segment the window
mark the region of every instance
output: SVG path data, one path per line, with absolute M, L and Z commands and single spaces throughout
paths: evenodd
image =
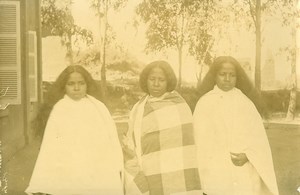
M 21 102 L 21 70 L 20 47 L 20 7 L 19 2 L 13 1 L 0 1 L 0 91 L 4 91 L 8 89 L 5 97 L 1 97 L 1 103 L 20 104 Z
M 37 41 L 36 32 L 34 31 L 28 31 L 27 36 L 27 42 L 28 48 L 27 46 L 28 56 L 27 60 L 28 59 L 27 63 L 29 67 L 29 83 L 30 97 L 30 101 L 32 102 L 36 102 L 38 99 L 38 94 L 37 75 Z

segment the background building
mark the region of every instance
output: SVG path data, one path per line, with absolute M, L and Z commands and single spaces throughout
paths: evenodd
M 21 148 L 30 141 L 32 135 L 31 126 L 31 119 L 36 115 L 38 106 L 42 99 L 41 94 L 41 40 L 40 31 L 41 27 L 40 22 L 40 0 L 0 0 L 0 86 L 1 96 L 0 103 L 1 107 L 0 114 L 0 126 L 2 162 L 4 164 Z

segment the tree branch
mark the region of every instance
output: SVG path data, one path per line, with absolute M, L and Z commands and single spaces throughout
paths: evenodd
M 254 9 L 251 3 L 251 0 L 248 0 L 249 9 L 251 17 L 255 25 L 255 27 L 257 27 L 255 14 L 254 13 L 253 9 Z

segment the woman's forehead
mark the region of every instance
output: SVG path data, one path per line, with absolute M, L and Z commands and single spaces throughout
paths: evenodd
M 68 80 L 85 80 L 83 75 L 81 73 L 77 72 L 73 72 L 69 74 Z
M 165 73 L 163 69 L 159 67 L 155 67 L 151 69 L 149 73 L 149 75 L 164 75 L 165 77 Z
M 219 71 L 234 71 L 235 72 L 236 71 L 235 67 L 232 63 L 228 62 L 224 62 L 226 63 L 222 63 L 219 69 Z

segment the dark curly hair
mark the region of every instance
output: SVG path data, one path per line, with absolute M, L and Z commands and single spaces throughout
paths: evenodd
M 235 68 L 236 72 L 236 85 L 235 87 L 241 90 L 255 105 L 257 109 L 260 113 L 263 116 L 267 117 L 267 113 L 265 105 L 263 102 L 259 92 L 257 91 L 251 81 L 242 67 L 238 61 L 234 58 L 230 56 L 221 56 L 216 58 L 210 67 L 209 70 L 201 83 L 198 88 L 198 96 L 199 98 L 203 96 L 205 94 L 213 89 L 216 84 L 216 77 L 218 72 L 222 67 L 223 63 L 228 63 L 232 64 Z
M 177 83 L 177 79 L 175 74 L 172 68 L 168 62 L 164 61 L 154 61 L 147 65 L 143 70 L 140 75 L 139 83 L 141 88 L 145 93 L 149 94 L 149 93 L 147 85 L 147 81 L 150 71 L 154 68 L 158 68 L 162 69 L 165 74 L 167 81 L 167 90 L 168 92 L 173 91 L 176 87 Z
M 87 94 L 88 94 L 92 96 L 101 101 L 102 99 L 102 95 L 100 90 L 97 84 L 90 74 L 86 69 L 79 65 L 71 65 L 64 69 L 51 87 L 49 91 L 45 95 L 44 102 L 39 110 L 38 114 L 34 121 L 34 125 L 36 129 L 36 135 L 43 135 L 44 130 L 51 111 L 53 107 L 58 101 L 64 97 L 65 93 L 65 87 L 70 75 L 71 74 L 75 72 L 80 73 L 83 77 L 87 85 Z

